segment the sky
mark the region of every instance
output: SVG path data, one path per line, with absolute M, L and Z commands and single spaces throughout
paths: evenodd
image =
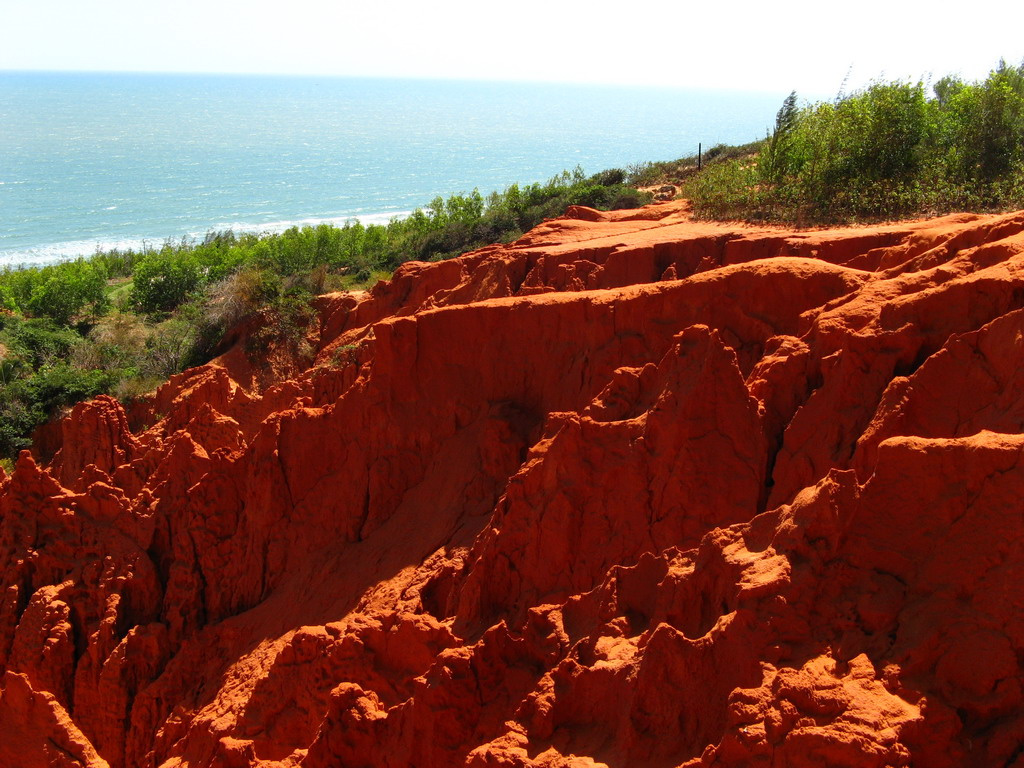
M 832 96 L 846 81 L 848 91 L 876 78 L 913 79 L 958 74 L 967 79 L 982 78 L 1001 58 L 1018 65 L 1024 57 L 1024 4 L 1017 0 L 975 0 L 969 3 L 940 0 L 863 0 L 856 5 L 805 0 L 689 2 L 682 0 L 619 1 L 535 0 L 489 3 L 484 0 L 364 0 L 357 4 L 333 0 L 68 0 L 0 0 L 0 70 L 64 70 L 261 73 L 581 82 L 776 92 L 796 89 L 801 95 Z

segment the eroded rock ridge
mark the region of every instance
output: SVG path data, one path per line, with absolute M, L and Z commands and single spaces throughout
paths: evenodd
M 693 222 L 680 202 L 609 214 L 578 208 L 517 240 L 435 264 L 411 263 L 370 293 L 325 295 L 309 337 L 320 351 L 314 367 L 258 394 L 243 389 L 220 364 L 185 371 L 130 413 L 108 396 L 77 406 L 62 422 L 62 449 L 48 462 L 24 452 L 11 475 L 0 479 L 0 765 L 129 768 L 525 767 L 1024 766 L 1024 466 L 1024 215 L 963 215 L 889 226 L 803 232 Z

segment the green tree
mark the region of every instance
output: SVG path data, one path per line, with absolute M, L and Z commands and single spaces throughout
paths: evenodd
M 777 184 L 788 174 L 791 163 L 791 155 L 793 134 L 797 124 L 798 111 L 796 106 L 797 100 L 797 95 L 795 91 L 791 91 L 784 101 L 777 114 L 774 129 L 764 146 L 760 166 L 762 178 L 768 183 Z
M 189 295 L 199 288 L 204 276 L 204 271 L 190 253 L 165 248 L 159 252 L 149 253 L 135 266 L 133 277 L 132 302 L 143 312 L 149 314 L 169 311 L 185 302 Z

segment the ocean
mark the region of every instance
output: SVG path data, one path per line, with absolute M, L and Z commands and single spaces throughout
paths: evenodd
M 578 165 L 588 173 L 654 160 L 671 160 L 720 143 L 743 143 L 765 136 L 786 93 L 775 94 L 501 82 L 390 80 L 316 77 L 0 72 L 0 266 L 47 263 L 116 248 L 138 248 L 223 230 L 273 232 L 295 225 L 343 221 L 383 222 L 429 203 L 434 197 L 478 189 L 485 194 L 511 185 L 542 181 Z

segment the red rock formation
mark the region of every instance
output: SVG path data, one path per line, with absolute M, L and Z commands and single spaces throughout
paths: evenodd
M 436 264 L 408 264 L 370 293 L 322 296 L 309 340 L 320 354 L 304 374 L 255 395 L 214 364 L 177 375 L 130 418 L 111 397 L 77 406 L 60 427 L 61 449 L 47 467 L 25 452 L 11 475 L 0 474 L 0 766 L 326 768 L 330 766 L 505 767 L 1024 766 L 1024 522 L 1019 507 L 1024 489 L 1024 215 L 964 216 L 878 227 L 802 232 L 693 222 L 682 202 L 633 212 L 572 211 L 518 240 Z

